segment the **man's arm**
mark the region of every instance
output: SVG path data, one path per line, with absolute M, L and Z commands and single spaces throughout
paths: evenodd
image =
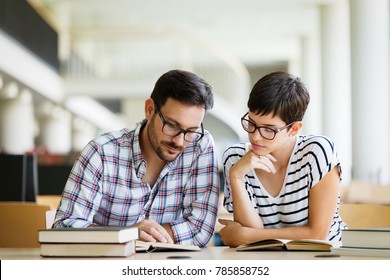
M 191 176 L 185 188 L 183 196 L 183 214 L 181 219 L 173 221 L 170 224 L 174 239 L 178 243 L 203 247 L 207 246 L 214 234 L 216 219 L 218 212 L 219 190 L 219 171 L 215 152 L 212 138 L 208 135 L 205 146 L 198 156 L 194 163 Z
M 90 142 L 84 149 L 75 163 L 71 171 L 63 192 L 59 208 L 57 211 L 53 227 L 74 227 L 83 228 L 93 225 L 93 218 L 100 204 L 101 197 L 100 180 L 102 169 L 102 162 L 96 148 Z

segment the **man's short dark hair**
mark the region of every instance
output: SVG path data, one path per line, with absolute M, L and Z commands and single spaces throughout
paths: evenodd
M 150 97 L 161 107 L 164 105 L 168 98 L 174 99 L 182 103 L 187 105 L 200 106 L 204 107 L 206 111 L 212 109 L 213 105 L 213 95 L 211 86 L 201 78 L 195 74 L 187 71 L 179 70 L 171 70 L 160 77 L 157 81 Z
M 274 116 L 278 116 L 287 124 L 297 121 L 301 121 L 303 118 L 310 100 L 310 96 L 306 87 L 299 78 L 287 73 L 279 71 L 271 73 L 261 78 L 254 86 L 250 94 L 247 105 L 250 111 L 256 114 L 266 115 L 271 114 Z

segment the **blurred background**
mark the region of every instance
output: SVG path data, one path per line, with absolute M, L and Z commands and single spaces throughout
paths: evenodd
M 336 143 L 343 170 L 343 185 L 355 180 L 383 184 L 390 183 L 389 42 L 389 0 L 163 0 L 28 0 L 0 0 L 0 150 L 3 155 L 34 155 L 38 163 L 39 193 L 58 193 L 54 185 L 62 191 L 63 184 L 54 180 L 65 180 L 73 162 L 86 143 L 100 133 L 129 126 L 144 118 L 144 102 L 149 96 L 158 77 L 172 69 L 182 69 L 194 72 L 210 83 L 215 95 L 215 105 L 205 118 L 204 126 L 214 136 L 220 160 L 224 151 L 229 145 L 246 140 L 246 135 L 240 125 L 240 117 L 247 111 L 246 102 L 253 84 L 264 75 L 277 70 L 287 71 L 300 77 L 311 93 L 311 102 L 305 116 L 303 134 L 325 134 Z

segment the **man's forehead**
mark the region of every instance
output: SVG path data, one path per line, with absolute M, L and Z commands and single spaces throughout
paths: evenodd
M 164 117 L 168 121 L 172 123 L 180 126 L 183 128 L 195 128 L 200 127 L 204 117 L 205 113 L 205 109 L 200 106 L 188 105 L 172 99 L 172 101 L 168 101 L 160 109 L 163 111 Z

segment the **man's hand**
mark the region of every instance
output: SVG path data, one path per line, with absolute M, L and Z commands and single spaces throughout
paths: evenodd
M 172 238 L 168 232 L 164 227 L 153 220 L 144 220 L 136 224 L 134 224 L 134 226 L 139 228 L 140 230 L 140 239 L 144 241 L 151 242 L 157 242 L 155 241 L 166 243 L 174 243 L 174 242 Z

